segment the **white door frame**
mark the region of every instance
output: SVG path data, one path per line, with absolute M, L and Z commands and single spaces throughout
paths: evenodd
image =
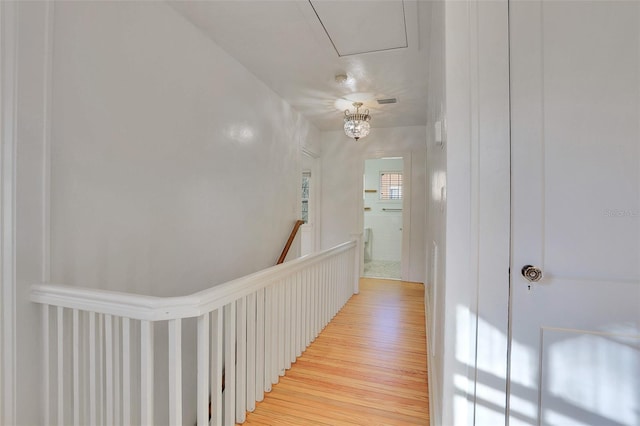
M 367 153 L 362 161 L 359 176 L 363 177 L 365 168 L 365 162 L 368 160 L 374 160 L 389 157 L 403 157 L 403 188 L 402 211 L 402 237 L 401 270 L 401 280 L 408 281 L 410 274 L 410 251 L 411 207 L 410 197 L 411 191 L 411 152 L 385 151 L 377 151 L 374 153 Z M 364 228 L 364 201 L 361 194 L 358 199 L 358 224 L 361 236 Z M 364 251 L 359 249 L 360 264 L 361 266 L 360 271 L 363 272 L 364 256 Z M 362 179 L 360 181 L 360 195 L 364 190 Z
M 306 156 L 311 160 L 312 166 L 310 170 L 311 174 L 310 190 L 310 197 L 313 197 L 313 202 L 309 201 L 309 210 L 310 228 L 309 232 L 311 232 L 313 237 L 313 252 L 318 252 L 320 249 L 320 242 L 321 238 L 320 229 L 321 229 L 320 222 L 321 217 L 320 212 L 321 193 L 320 166 L 320 157 L 315 153 L 303 147 L 301 151 L 301 156 Z M 305 171 L 305 167 L 301 167 L 299 176 L 302 176 L 302 172 Z M 306 224 L 301 226 L 304 227 L 309 225 Z
M 508 0 L 485 1 L 470 0 L 445 2 L 445 74 L 446 136 L 445 140 L 447 169 L 446 186 L 446 246 L 441 253 L 445 264 L 444 304 L 441 308 L 443 321 L 440 325 L 444 347 L 436 348 L 442 364 L 440 389 L 436 390 L 441 403 L 434 417 L 442 424 L 460 425 L 467 424 L 505 424 L 506 414 L 509 291 L 510 229 L 510 176 Z

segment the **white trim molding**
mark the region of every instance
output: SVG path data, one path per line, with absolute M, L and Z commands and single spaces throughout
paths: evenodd
M 16 316 L 15 234 L 16 188 L 16 161 L 17 81 L 17 59 L 16 55 L 17 43 L 17 4 L 13 2 L 0 2 L 0 126 L 1 130 L 0 137 L 0 269 L 0 291 L 1 295 L 0 302 L 0 357 L 0 424 L 14 424 L 16 412 L 16 338 L 15 334 Z
M 55 2 L 47 2 L 45 14 L 45 38 L 44 43 L 45 51 L 43 75 L 43 122 L 42 145 L 42 224 L 42 261 L 41 278 L 42 282 L 49 282 L 51 278 L 50 266 L 51 262 L 51 204 L 50 200 L 51 188 L 51 142 L 52 138 L 53 76 L 54 13 Z

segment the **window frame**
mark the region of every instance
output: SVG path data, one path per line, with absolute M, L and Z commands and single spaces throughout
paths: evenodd
M 379 201 L 388 202 L 402 202 L 404 197 L 404 182 L 403 171 L 394 170 L 390 170 L 384 171 L 380 170 L 379 173 L 378 185 L 379 187 Z M 399 179 L 394 180 L 390 179 L 390 182 L 386 184 L 383 184 L 383 175 L 398 175 Z M 396 190 L 400 192 L 398 197 L 392 197 L 392 190 Z M 385 199 L 385 192 L 382 187 L 386 187 L 388 197 Z

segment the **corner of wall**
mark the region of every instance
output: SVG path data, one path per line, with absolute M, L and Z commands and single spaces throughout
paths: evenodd
M 0 424 L 15 424 L 15 395 L 16 391 L 15 362 L 16 358 L 15 341 L 15 296 L 16 286 L 14 269 L 15 261 L 15 247 L 14 240 L 15 222 L 14 218 L 15 204 L 15 194 L 16 104 L 15 92 L 16 82 L 16 69 L 17 21 L 16 4 L 11 2 L 0 2 L 0 103 L 1 114 L 0 119 L 0 158 L 2 162 L 0 180 L 1 195 L 0 202 L 2 249 L 0 253 L 0 267 L 2 272 L 0 278 Z
M 506 399 L 507 329 L 509 242 L 509 175 L 508 12 L 507 1 L 491 2 L 470 0 L 465 2 L 446 2 L 445 20 L 446 106 L 447 130 L 446 171 L 447 177 L 445 274 L 444 329 L 443 372 L 441 384 L 442 423 L 448 425 L 489 424 L 504 424 L 506 415 Z M 495 393 L 483 394 L 485 387 L 478 379 L 479 373 L 490 371 L 497 376 L 491 383 L 492 391 L 504 392 L 504 399 L 495 406 L 488 407 L 481 402 Z M 488 336 L 493 336 L 499 331 L 504 338 L 498 345 Z M 492 193 L 491 202 L 487 201 L 486 193 Z

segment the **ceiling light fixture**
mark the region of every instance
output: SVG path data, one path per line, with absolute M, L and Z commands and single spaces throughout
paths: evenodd
M 370 131 L 370 126 L 369 122 L 371 118 L 368 108 L 364 113 L 359 113 L 359 109 L 363 104 L 360 102 L 354 102 L 353 105 L 356 109 L 355 113 L 350 113 L 349 110 L 345 110 L 344 123 L 344 130 L 346 135 L 356 140 L 356 141 L 368 135 Z

